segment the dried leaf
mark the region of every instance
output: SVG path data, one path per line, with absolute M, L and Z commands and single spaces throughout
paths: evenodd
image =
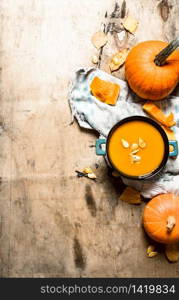
M 131 187 L 126 187 L 122 194 L 120 195 L 119 200 L 126 202 L 130 204 L 140 204 L 142 201 L 141 200 L 139 191 L 136 190 Z
M 121 18 L 124 18 L 126 14 L 126 2 L 127 1 L 123 0 L 121 7 Z
M 98 50 L 106 44 L 108 40 L 106 34 L 104 32 L 100 31 L 97 32 L 93 35 L 91 40 L 93 45 L 94 45 L 94 48 L 95 46 Z
M 170 14 L 170 7 L 171 9 L 170 5 L 169 5 L 167 0 L 162 0 L 158 5 L 159 10 L 160 12 L 161 18 L 162 18 L 164 22 L 166 22 Z
M 115 71 L 119 69 L 124 63 L 128 54 L 128 50 L 127 49 L 123 49 L 112 56 L 109 66 L 111 71 Z
M 138 25 L 138 21 L 133 17 L 132 16 L 128 16 L 124 21 L 123 24 L 124 28 L 131 33 L 134 33 L 136 30 Z
M 167 244 L 165 247 L 165 254 L 167 258 L 170 262 L 177 262 L 179 259 L 179 243 L 177 244 Z

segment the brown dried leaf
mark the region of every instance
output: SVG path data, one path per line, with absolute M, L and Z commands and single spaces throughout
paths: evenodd
M 122 194 L 120 195 L 119 200 L 126 202 L 130 204 L 141 204 L 142 201 L 141 200 L 139 191 L 136 190 L 131 187 L 126 187 Z
M 106 44 L 108 40 L 106 34 L 104 32 L 100 31 L 97 32 L 93 35 L 91 40 L 93 45 L 94 45 L 94 48 L 95 46 L 98 50 Z
M 132 16 L 128 16 L 124 21 L 123 24 L 124 28 L 131 33 L 134 33 L 136 30 L 138 25 L 138 21 L 133 17 Z
M 165 254 L 167 258 L 170 262 L 177 262 L 179 259 L 179 243 L 177 244 L 169 244 L 165 246 Z
M 127 49 L 123 49 L 112 56 L 109 66 L 111 71 L 115 71 L 119 69 L 124 63 L 128 54 L 128 50 Z

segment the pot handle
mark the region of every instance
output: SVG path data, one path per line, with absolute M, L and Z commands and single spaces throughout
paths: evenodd
M 103 150 L 101 147 L 102 144 L 106 144 L 106 139 L 97 139 L 96 142 L 96 155 L 104 155 L 102 156 L 106 155 L 106 150 Z
M 170 145 L 173 146 L 173 151 L 169 152 L 169 157 L 173 157 L 178 155 L 178 144 L 176 140 L 169 140 L 169 147 Z

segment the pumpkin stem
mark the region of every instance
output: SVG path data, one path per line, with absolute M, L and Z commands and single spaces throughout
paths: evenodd
M 157 66 L 161 66 L 165 64 L 166 60 L 171 53 L 179 46 L 179 36 L 176 38 L 166 47 L 157 55 L 156 56 L 154 60 L 154 61 Z
M 167 220 L 167 224 L 166 225 L 167 231 L 171 232 L 173 229 L 176 223 L 176 220 L 174 216 L 168 216 Z

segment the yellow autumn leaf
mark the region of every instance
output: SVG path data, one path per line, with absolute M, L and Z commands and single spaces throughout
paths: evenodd
M 106 34 L 104 32 L 100 31 L 97 32 L 93 35 L 91 39 L 92 43 L 98 50 L 106 44 L 108 40 Z
M 139 191 L 136 190 L 131 187 L 126 187 L 122 194 L 120 195 L 119 200 L 126 202 L 130 204 L 140 204 L 142 202 L 141 199 Z
M 134 33 L 136 31 L 138 24 L 138 22 L 134 17 L 130 16 L 126 16 L 128 17 L 124 20 L 123 25 L 125 29 L 131 33 Z
M 126 49 L 124 49 L 114 54 L 111 58 L 109 66 L 111 71 L 115 71 L 119 69 L 124 63 L 128 54 L 128 50 Z

